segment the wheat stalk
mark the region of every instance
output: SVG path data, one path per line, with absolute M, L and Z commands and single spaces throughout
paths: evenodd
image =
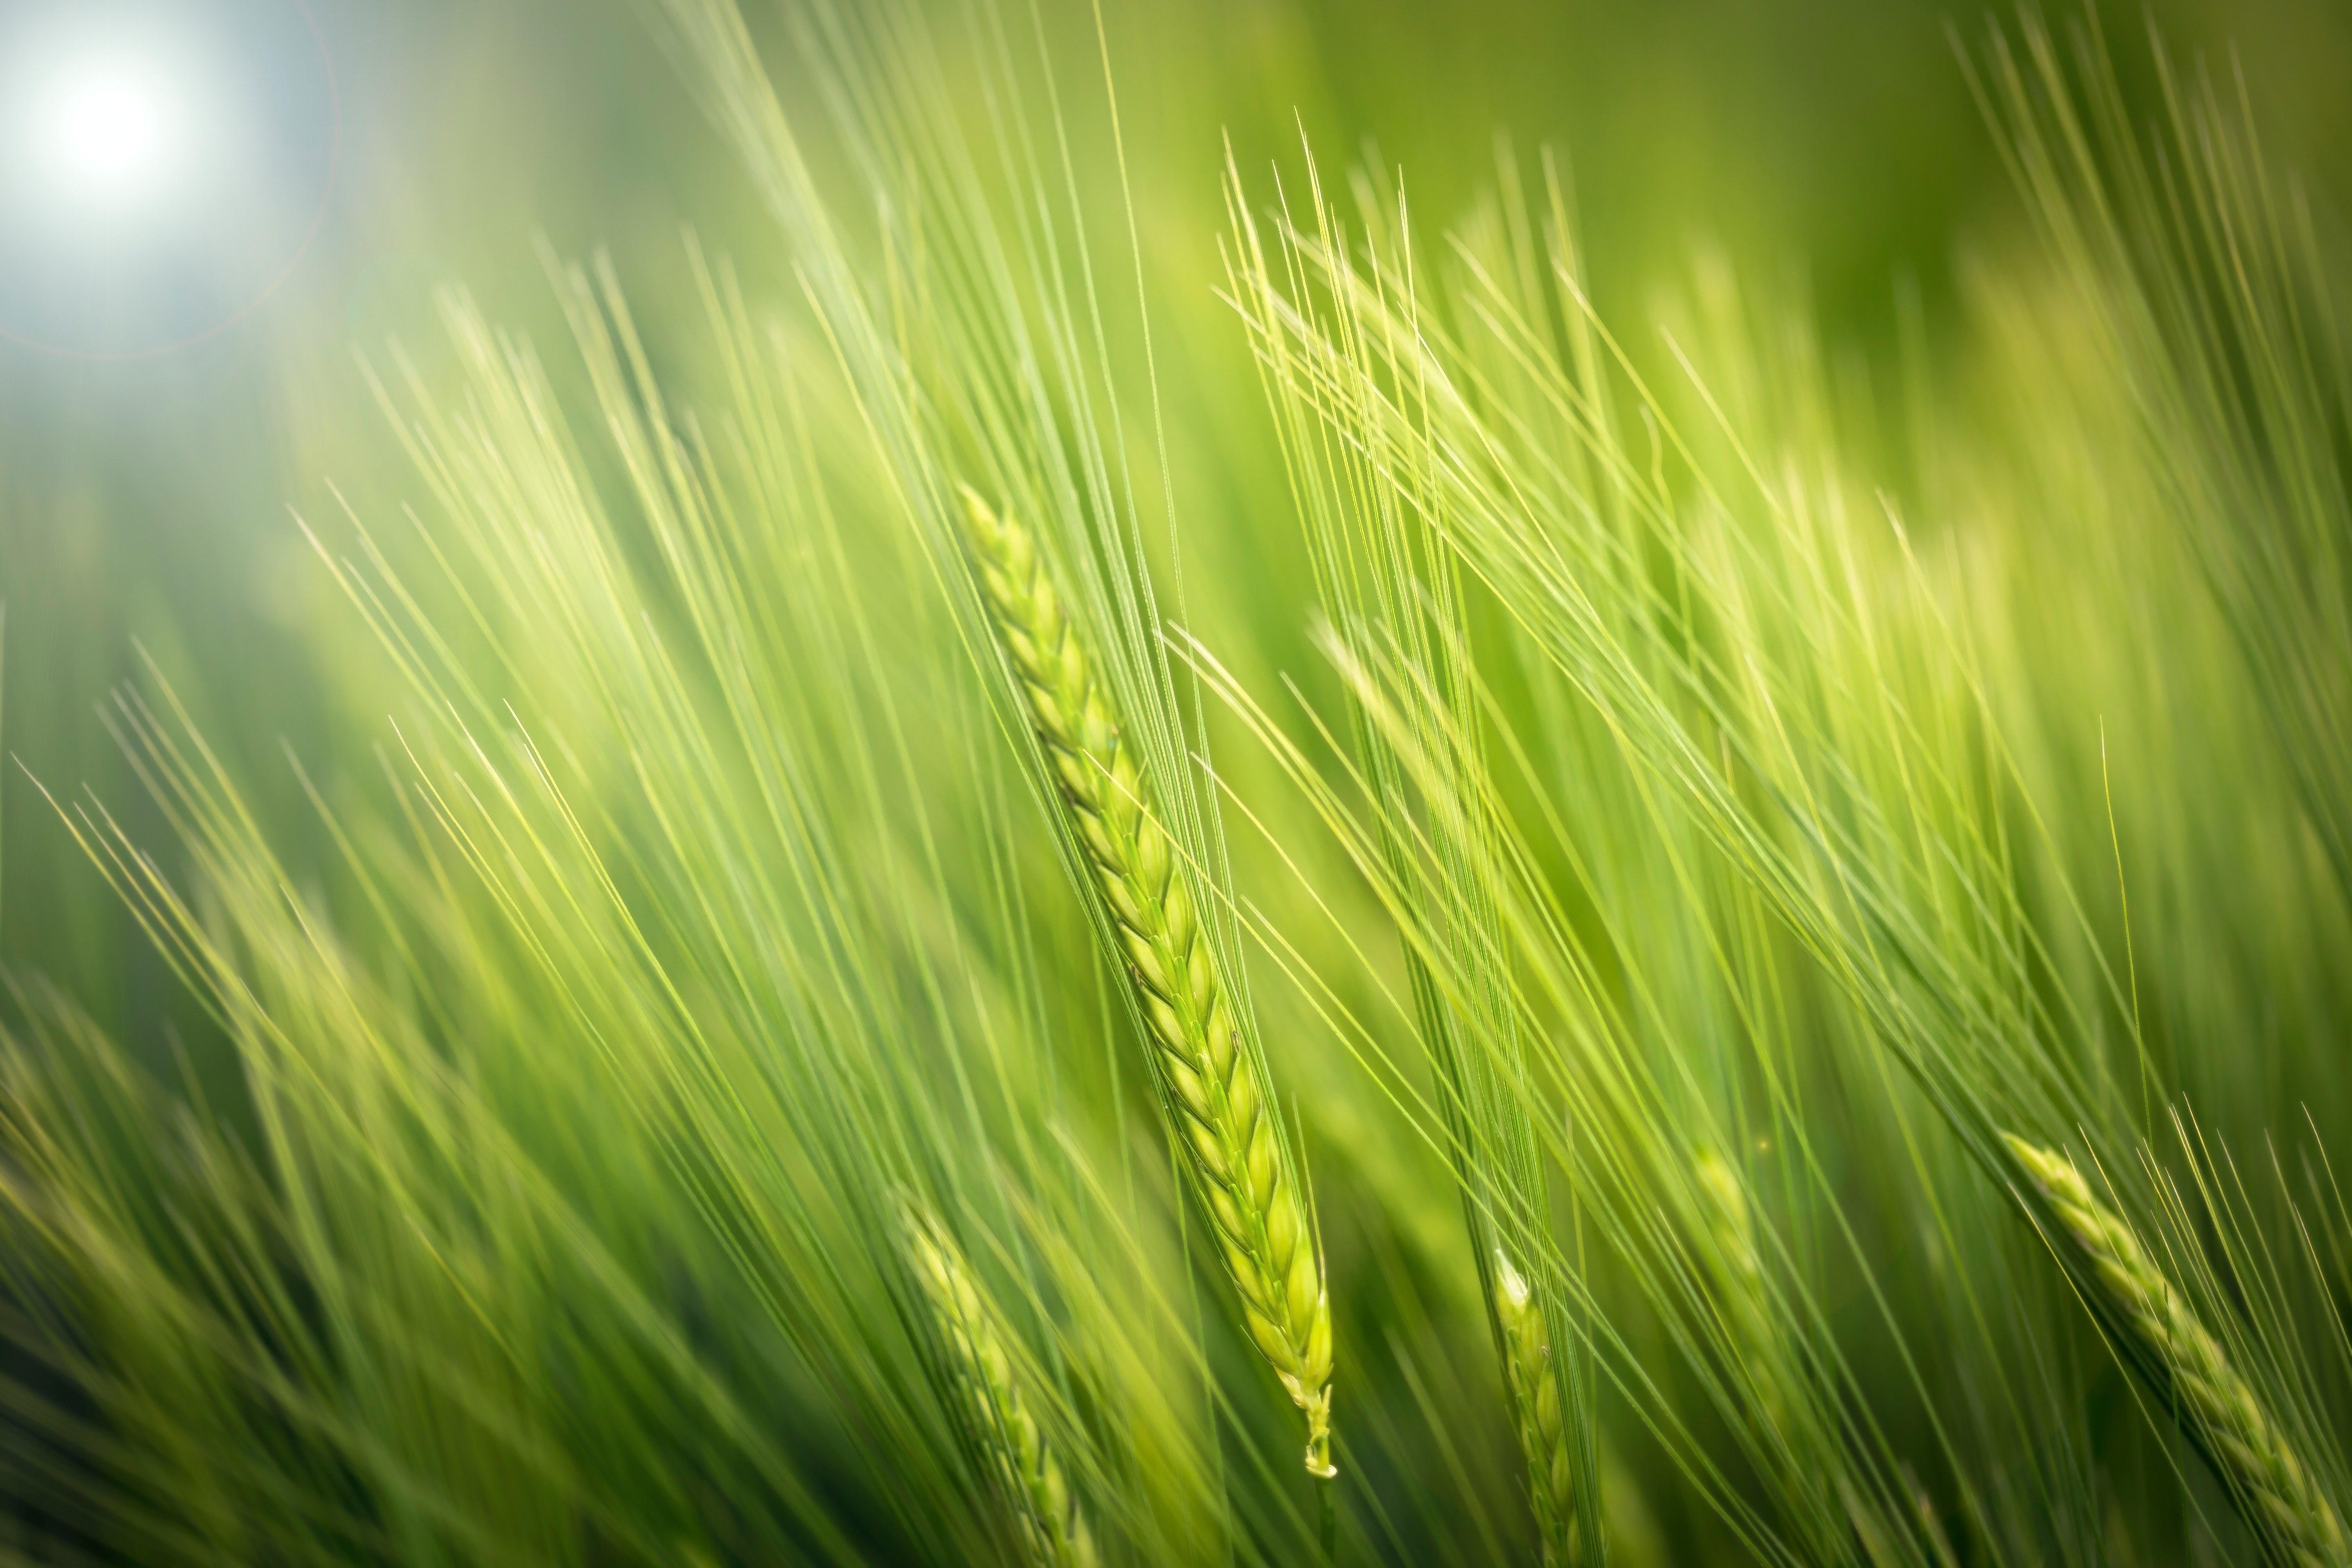
M 1051 1447 L 1026 1405 L 1006 1348 L 1012 1331 L 954 1244 L 932 1219 L 909 1205 L 902 1211 L 902 1224 L 915 1278 L 929 1302 L 950 1355 L 948 1373 L 963 1401 L 976 1437 L 990 1456 L 1005 1488 L 1030 1561 L 1037 1568 L 1092 1568 L 1097 1560 L 1090 1534 Z
M 1171 841 L 1150 807 L 1138 750 L 1125 741 L 1109 693 L 1093 673 L 1087 654 L 1027 530 L 965 490 L 967 533 L 989 610 L 1072 823 L 1139 996 L 1173 1138 L 1198 1198 L 1212 1220 L 1224 1266 L 1242 1297 L 1248 1331 L 1308 1421 L 1307 1468 L 1321 1478 L 1337 1474 L 1329 1458 L 1332 1350 L 1329 1308 L 1322 1265 L 1297 1181 L 1286 1166 L 1260 1068 L 1242 1041 Z
M 1547 1564 L 1574 1564 L 1584 1561 L 1581 1523 L 1574 1505 L 1571 1456 L 1545 1315 L 1532 1287 L 1497 1247 L 1496 1303 L 1503 1329 L 1505 1361 L 1521 1446 L 1529 1468 L 1530 1485 Z
M 2303 1568 L 2339 1568 L 2347 1562 L 2344 1534 L 2336 1513 L 2265 1409 L 2258 1394 L 2231 1366 L 2222 1347 L 2198 1320 L 2190 1304 L 2162 1273 L 2122 1219 L 2097 1202 L 2082 1175 L 2064 1156 L 2006 1133 L 2003 1140 L 2068 1236 L 2084 1255 L 2119 1318 L 2165 1373 L 2204 1447 L 2229 1480 L 2231 1490 L 2277 1561 Z

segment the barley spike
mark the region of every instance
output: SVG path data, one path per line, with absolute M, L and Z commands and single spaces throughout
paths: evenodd
M 1789 1414 L 1778 1335 L 1769 1312 L 1766 1284 L 1744 1184 L 1737 1172 L 1717 1153 L 1705 1150 L 1695 1163 L 1696 1184 L 1705 1203 L 1714 1257 L 1720 1269 L 1717 1300 L 1751 1382 L 1752 1395 L 1768 1429 L 1786 1441 Z
M 2343 1568 L 2347 1562 L 2345 1537 L 2336 1512 L 2271 1418 L 2255 1391 L 2231 1367 L 2221 1345 L 2200 1322 L 2189 1302 L 2165 1277 L 2122 1219 L 2100 1204 L 2077 1169 L 2063 1155 L 2004 1133 L 2004 1142 L 2085 1259 L 2118 1316 L 2168 1374 L 2179 1402 L 2274 1561 L 2298 1568 Z
M 1248 1331 L 1308 1421 L 1307 1469 L 1330 1478 L 1331 1325 L 1323 1267 L 1299 1185 L 1283 1160 L 1270 1096 L 1234 1021 L 1214 960 L 1165 830 L 1154 815 L 1143 768 L 1028 531 L 965 489 L 967 537 L 989 611 L 1135 986 L 1181 1161 L 1240 1297 Z
M 1033 1568 L 1094 1568 L 1097 1560 L 1086 1521 L 1054 1453 L 1023 1396 L 1006 1346 L 1012 1332 L 952 1240 L 929 1218 L 909 1205 L 902 1211 L 902 1225 L 915 1277 L 930 1308 L 950 1356 L 949 1374 L 959 1391 L 978 1439 L 993 1459 Z
M 1531 1286 L 1500 1248 L 1496 1248 L 1496 1307 L 1503 1330 L 1506 1366 L 1522 1450 L 1527 1460 L 1546 1565 L 1566 1568 L 1583 1562 L 1581 1522 L 1575 1505 L 1570 1449 L 1545 1315 Z

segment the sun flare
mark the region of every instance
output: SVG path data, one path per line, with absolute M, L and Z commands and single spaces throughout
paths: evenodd
M 61 72 L 44 106 L 38 144 L 54 184 L 78 200 L 113 208 L 153 195 L 167 183 L 175 135 L 171 92 L 153 69 L 135 62 L 95 60 L 78 62 Z

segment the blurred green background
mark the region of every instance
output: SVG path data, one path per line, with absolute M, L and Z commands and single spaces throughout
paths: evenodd
M 770 223 L 627 4 L 608 0 L 316 0 L 341 101 L 342 162 L 317 241 L 260 310 L 198 347 L 129 363 L 98 363 L 0 342 L 0 597 L 8 616 L 0 742 L 17 762 L 0 784 L 0 961 L 55 979 L 134 1047 L 154 1049 L 172 1020 L 172 987 L 30 779 L 64 794 L 87 784 L 151 845 L 168 841 L 108 734 L 102 708 L 145 649 L 163 667 L 256 802 L 289 825 L 307 820 L 279 752 L 361 759 L 383 738 L 361 684 L 335 678 L 336 605 L 293 517 L 332 522 L 341 497 L 381 522 L 413 491 L 353 355 L 398 339 L 429 354 L 432 289 L 462 281 L 499 321 L 556 337 L 536 239 L 568 256 L 606 247 L 655 323 L 683 276 L 685 228 L 741 262 L 757 289 L 791 287 Z M 1295 168 L 1301 127 L 1328 161 L 1373 148 L 1436 206 L 1490 180 L 1497 133 L 1570 159 L 1599 286 L 1631 293 L 1712 247 L 1802 289 L 1833 339 L 1869 345 L 1890 331 L 1898 279 L 1916 283 L 1932 327 L 1949 319 L 1963 257 L 2014 242 L 2018 210 L 1956 58 L 1953 31 L 1978 39 L 1989 17 L 1917 0 L 1699 1 L 1643 5 L 1515 0 L 1197 0 L 1144 5 L 1105 0 L 1101 19 L 1118 89 L 1185 504 L 1234 505 L 1269 449 L 1259 414 L 1219 391 L 1247 383 L 1242 339 L 1213 296 L 1224 138 L 1245 169 Z M 2103 19 L 2150 110 L 2143 28 L 2154 25 L 2178 56 L 2243 72 L 2273 154 L 2306 177 L 2323 216 L 2352 207 L 2352 11 L 2329 0 L 2176 0 Z M 1089 6 L 1041 0 L 1040 26 L 1078 80 L 1097 49 Z M 184 0 L 285 40 L 307 25 L 294 0 Z M 751 21 L 772 36 L 777 0 L 749 0 Z M 289 133 L 323 136 L 315 113 Z

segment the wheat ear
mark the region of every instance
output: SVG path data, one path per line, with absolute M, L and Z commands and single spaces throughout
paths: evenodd
M 1704 1151 L 1694 1163 L 1696 1184 L 1704 1203 L 1714 1258 L 1720 1272 L 1717 1300 L 1751 1382 L 1752 1397 L 1769 1429 L 1786 1440 L 1788 1413 L 1778 1334 L 1770 1317 L 1767 1288 L 1744 1184 L 1728 1163 L 1713 1151 Z
M 955 1244 L 932 1220 L 909 1205 L 901 1215 L 913 1272 L 937 1321 L 949 1355 L 948 1373 L 965 1405 L 976 1438 L 992 1458 L 1013 1507 L 1030 1563 L 1037 1568 L 1094 1568 L 1097 1559 L 1091 1537 L 1055 1455 L 1024 1399 L 1006 1347 L 1012 1332 Z
M 1533 1289 L 1500 1248 L 1496 1249 L 1496 1302 L 1503 1331 L 1506 1365 L 1521 1447 L 1527 1461 L 1546 1564 L 1565 1567 L 1583 1562 L 1581 1521 L 1575 1506 L 1570 1451 L 1546 1318 Z
M 1125 740 L 1112 703 L 1028 531 L 965 490 L 967 533 L 988 609 L 1072 823 L 1139 999 L 1176 1143 L 1192 1184 L 1213 1223 L 1222 1258 L 1243 1300 L 1247 1329 L 1308 1421 L 1307 1469 L 1321 1478 L 1337 1474 L 1329 1460 L 1332 1350 L 1329 1309 L 1322 1265 L 1299 1186 L 1283 1159 L 1269 1099 L 1255 1058 L 1244 1047 L 1168 836 L 1154 816 L 1138 751 Z
M 2207 1451 L 2226 1474 L 2232 1493 L 2277 1561 L 2302 1568 L 2342 1568 L 2348 1559 L 2338 1518 L 2268 1414 L 2257 1394 L 2231 1366 L 2221 1344 L 2201 1325 L 2186 1298 L 2168 1280 L 2121 1218 L 2098 1203 L 2082 1175 L 2063 1155 L 2004 1133 L 2004 1142 L 2047 1204 L 2057 1221 L 2086 1258 L 2117 1316 L 2164 1371 Z

